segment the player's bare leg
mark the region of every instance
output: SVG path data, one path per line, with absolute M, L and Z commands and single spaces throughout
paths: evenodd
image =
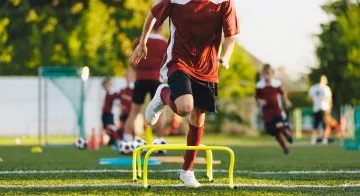
M 317 142 L 318 129 L 313 129 L 312 132 L 310 143 L 313 145 L 315 145 Z
M 328 143 L 328 140 L 331 134 L 330 118 L 330 114 L 326 113 L 327 114 L 324 114 L 323 120 L 325 125 L 324 136 L 323 134 L 323 139 L 322 143 L 325 145 L 329 144 Z
M 293 138 L 291 134 L 290 130 L 288 130 L 285 128 L 285 124 L 281 122 L 276 124 L 276 128 L 280 130 L 281 134 L 283 134 L 286 139 L 289 143 L 293 143 Z
M 134 125 L 136 116 L 140 113 L 141 109 L 141 105 L 133 103 L 132 102 L 131 109 L 131 110 L 128 118 L 125 124 L 124 129 L 124 134 L 123 138 L 125 141 L 129 141 L 133 140 L 134 130 Z
M 117 147 L 117 143 L 121 140 L 122 140 L 122 136 L 120 136 L 117 132 L 117 127 L 114 125 L 106 125 L 105 130 L 107 134 L 110 138 L 109 145 L 115 144 Z
M 285 130 L 284 128 L 284 124 L 282 123 L 278 123 L 274 126 L 276 126 L 277 132 L 275 136 L 276 139 L 282 148 L 285 155 L 289 154 L 290 151 L 288 146 L 287 146 L 285 141 L 284 140 L 282 136 L 282 133 L 283 135 Z M 285 134 L 284 136 L 286 137 Z

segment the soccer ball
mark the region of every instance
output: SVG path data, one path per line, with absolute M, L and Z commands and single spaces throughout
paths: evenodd
M 78 149 L 82 150 L 87 148 L 87 143 L 86 139 L 82 138 L 78 138 L 75 144 L 75 145 Z
M 162 138 L 158 138 L 154 140 L 153 143 L 155 145 L 162 145 L 167 144 L 165 140 Z M 158 150 L 160 151 L 156 151 L 155 153 L 161 155 L 165 155 L 167 154 L 167 150 Z
M 146 141 L 140 138 L 138 138 L 134 140 L 132 144 L 132 148 L 135 150 L 137 148 L 141 146 L 147 145 Z
M 123 141 L 119 142 L 118 150 L 120 154 L 127 155 L 133 152 L 133 147 L 131 142 L 130 142 Z

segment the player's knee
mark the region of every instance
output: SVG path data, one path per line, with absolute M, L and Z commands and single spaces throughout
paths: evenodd
M 280 122 L 276 124 L 276 128 L 283 128 L 284 127 L 284 123 Z
M 192 112 L 193 108 L 193 105 L 191 104 L 183 104 L 177 107 L 177 111 L 180 116 L 184 117 L 188 115 Z

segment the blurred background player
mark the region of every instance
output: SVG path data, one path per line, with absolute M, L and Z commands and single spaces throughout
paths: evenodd
M 119 107 L 120 107 L 119 123 L 119 127 L 118 132 L 121 137 L 123 136 L 123 132 L 125 124 L 127 120 L 131 110 L 132 100 L 132 95 L 133 93 L 135 76 L 133 71 L 128 71 L 125 73 L 126 83 L 126 87 L 120 90 L 118 94 L 118 97 L 120 101 Z
M 147 47 L 148 37 L 155 22 L 162 24 L 168 17 L 170 21 L 170 42 L 167 51 L 166 59 L 165 63 L 161 69 L 161 77 L 168 82 L 159 86 L 154 97 L 148 105 L 145 111 L 145 115 L 146 121 L 150 124 L 155 124 L 158 120 L 163 110 L 168 106 L 176 113 L 183 117 L 190 115 L 189 120 L 189 129 L 187 137 L 187 145 L 192 146 L 199 145 L 203 134 L 205 119 L 205 112 L 216 112 L 215 102 L 217 94 L 217 84 L 219 81 L 218 72 L 219 66 L 218 61 L 228 68 L 230 59 L 236 40 L 236 36 L 239 32 L 239 27 L 235 9 L 234 0 L 214 1 L 177 1 L 163 0 L 154 6 L 146 19 L 139 45 L 135 49 L 131 57 L 131 61 L 136 64 L 142 59 L 147 57 L 150 51 Z M 186 150 L 184 157 L 184 162 L 180 174 L 180 178 L 186 187 L 197 187 L 202 185 L 196 179 L 194 173 L 193 168 L 196 155 L 196 151 L 190 150 Z M 224 42 L 223 53 L 220 58 L 218 54 L 221 43 L 223 31 L 225 37 Z
M 160 79 L 160 69 L 162 65 L 162 61 L 164 57 L 168 43 L 165 39 L 161 34 L 161 26 L 156 24 L 150 34 L 146 44 L 148 51 L 147 57 L 143 59 L 138 63 L 133 65 L 135 69 L 136 73 L 136 78 L 135 85 L 132 98 L 132 102 L 131 111 L 128 119 L 125 125 L 125 129 L 124 140 L 129 141 L 133 140 L 134 123 L 136 116 L 140 113 L 142 104 L 144 103 L 146 95 L 150 92 L 151 98 L 153 98 L 157 88 L 161 84 Z M 166 144 L 165 140 L 162 138 L 163 134 L 163 121 L 161 117 L 159 121 L 155 126 L 157 137 L 153 143 L 160 144 Z M 139 44 L 139 40 L 137 40 L 134 45 L 134 49 Z
M 179 129 L 180 129 L 181 124 L 183 121 L 182 117 L 178 115 L 175 113 L 173 113 L 171 119 L 171 120 L 165 127 L 163 132 L 167 134 L 168 135 L 179 135 L 181 134 Z
M 112 82 L 111 78 L 108 77 L 103 80 L 102 85 L 105 91 L 105 96 L 102 109 L 102 113 L 101 120 L 102 118 L 103 127 L 108 135 L 109 135 L 110 139 L 108 144 L 113 146 L 113 144 L 117 145 L 117 142 L 121 140 L 122 138 L 117 131 L 119 129 L 115 126 L 114 121 L 114 117 L 112 111 L 114 100 L 118 98 L 118 93 L 111 93 L 112 86 Z
M 320 130 L 320 126 L 321 124 L 324 130 L 325 130 L 323 136 L 323 141 L 322 139 L 323 144 L 328 144 L 328 139 L 330 136 L 331 132 L 331 128 L 329 124 L 331 115 L 332 101 L 332 93 L 330 87 L 326 84 L 328 84 L 328 80 L 326 76 L 322 75 L 320 78 L 319 83 L 316 84 L 311 87 L 309 91 L 309 97 L 311 101 L 312 99 L 313 105 L 313 113 L 314 121 L 312 135 L 310 143 L 314 145 L 315 144 L 317 143 L 317 135 Z
M 283 111 L 281 107 L 281 96 L 282 94 L 287 108 L 291 107 L 291 103 L 287 96 L 284 92 L 281 87 L 281 81 L 272 78 L 273 76 L 273 70 L 269 64 L 264 64 L 262 71 L 262 79 L 257 83 L 256 90 L 256 99 L 259 105 L 261 106 L 262 116 L 265 126 L 266 132 L 271 135 L 274 136 L 282 148 L 285 155 L 290 152 L 289 148 L 283 138 L 282 135 L 287 139 L 289 143 L 293 142 L 292 136 L 289 130 L 286 129 L 285 125 L 285 121 L 283 115 Z

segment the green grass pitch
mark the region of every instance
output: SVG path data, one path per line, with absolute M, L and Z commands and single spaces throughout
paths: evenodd
M 0 164 L 0 195 L 57 195 L 61 194 L 76 195 L 90 194 L 95 195 L 341 195 L 360 195 L 360 151 L 347 151 L 339 147 L 339 141 L 327 146 L 318 145 L 314 146 L 307 145 L 307 141 L 296 141 L 292 148 L 292 153 L 288 156 L 284 156 L 274 140 L 270 137 L 254 138 L 234 137 L 214 135 L 204 135 L 203 143 L 209 145 L 227 145 L 235 151 L 236 159 L 234 181 L 238 186 L 238 190 L 232 190 L 227 187 L 227 180 L 228 157 L 226 153 L 220 152 L 214 152 L 214 159 L 221 160 L 222 164 L 214 166 L 214 183 L 208 182 L 205 173 L 205 165 L 196 165 L 196 175 L 198 179 L 204 186 L 199 188 L 189 188 L 181 187 L 177 171 L 180 167 L 181 163 L 171 164 L 162 164 L 158 166 L 150 166 L 149 183 L 153 187 L 149 190 L 144 189 L 141 182 L 132 182 L 131 166 L 117 167 L 98 166 L 98 158 L 111 157 L 120 157 L 114 151 L 107 147 L 103 147 L 100 151 L 94 152 L 88 150 L 80 151 L 71 146 L 63 147 L 45 147 L 43 153 L 39 154 L 30 153 L 31 146 L 0 146 L 0 156 L 3 160 Z M 185 143 L 185 136 L 168 138 L 169 143 Z M 183 155 L 181 151 L 171 151 L 170 155 Z M 198 155 L 204 157 L 204 153 L 199 151 Z

